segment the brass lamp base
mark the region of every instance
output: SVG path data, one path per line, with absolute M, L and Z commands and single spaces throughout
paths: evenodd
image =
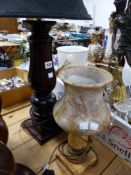
M 78 164 L 74 164 L 70 162 L 61 155 L 62 154 L 57 155 L 58 160 L 67 168 L 72 175 L 78 175 L 82 173 L 89 167 L 93 166 L 97 161 L 97 157 L 96 153 L 92 150 L 90 150 L 90 152 L 88 154 L 86 161 L 82 162 L 84 163 Z
M 41 132 L 41 128 L 40 128 L 32 122 L 32 121 L 31 117 L 30 119 L 28 119 L 22 122 L 21 124 L 22 128 L 28 132 L 40 145 L 44 144 L 45 142 L 49 140 L 55 136 L 59 133 L 60 133 L 61 129 L 57 127 L 57 129 L 54 125 L 54 129 L 52 125 L 52 127 L 47 129 L 46 127 L 46 129 L 42 129 L 42 130 Z

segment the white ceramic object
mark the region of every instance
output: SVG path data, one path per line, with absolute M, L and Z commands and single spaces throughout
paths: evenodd
M 87 47 L 79 46 L 62 46 L 57 48 L 58 58 L 59 64 L 59 68 L 63 66 L 66 61 L 71 63 L 73 65 L 86 65 L 87 63 L 88 52 L 88 48 Z
M 131 111 L 131 99 L 125 99 L 127 100 L 119 101 L 115 103 L 114 104 L 115 109 L 120 112 L 127 113 Z
M 54 89 L 53 88 L 53 92 L 56 96 L 56 99 L 59 100 L 64 96 L 64 84 L 60 78 L 57 78 L 56 83 L 56 85 Z
M 131 68 L 127 62 L 126 58 L 125 57 L 125 62 L 122 72 L 122 79 L 125 86 L 131 86 Z
M 60 79 L 64 82 L 65 86 L 65 92 L 63 98 L 56 103 L 54 107 L 53 114 L 54 117 L 57 124 L 66 131 L 69 132 L 81 134 L 88 134 L 94 132 L 99 132 L 103 130 L 109 125 L 110 119 L 110 113 L 108 108 L 105 102 L 104 103 L 103 94 L 104 88 L 111 82 L 113 78 L 111 74 L 105 70 L 93 67 L 81 66 L 72 66 L 64 68 L 59 72 Z

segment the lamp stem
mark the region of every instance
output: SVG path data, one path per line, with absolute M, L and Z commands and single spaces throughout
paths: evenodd
M 48 21 L 43 21 L 37 20 L 39 21 L 26 21 L 26 23 L 31 31 L 31 35 L 29 39 L 30 51 L 30 61 L 29 74 L 28 76 L 29 80 L 29 84 L 33 90 L 33 93 L 31 97 L 31 102 L 32 106 L 30 111 L 31 119 L 24 121 L 21 126 L 28 130 L 29 133 L 41 144 L 42 144 L 53 136 L 57 134 L 58 133 L 60 129 L 57 125 L 54 120 L 52 110 L 53 112 L 53 107 L 56 101 L 56 98 L 52 91 L 54 89 L 56 82 L 56 77 L 52 59 L 52 37 L 48 35 L 51 28 L 55 23 L 56 22 Z

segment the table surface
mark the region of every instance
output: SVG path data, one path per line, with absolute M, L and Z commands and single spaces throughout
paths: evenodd
M 11 150 L 15 158 L 15 161 L 18 162 L 22 163 L 31 168 L 36 172 L 40 170 L 42 166 L 46 164 L 52 152 L 57 145 L 62 142 L 63 138 L 66 139 L 64 138 L 68 135 L 63 132 L 41 146 L 26 132 L 21 128 L 21 122 L 27 118 L 29 117 L 30 103 L 28 102 L 23 102 L 25 103 L 18 104 L 12 107 L 5 109 L 2 110 L 2 115 L 8 126 L 9 130 L 9 137 L 8 146 Z M 131 175 L 131 164 L 117 156 L 115 153 L 110 150 L 100 142 L 93 138 L 92 146 L 98 156 L 98 163 L 93 166 L 87 169 L 82 175 Z M 57 160 L 55 160 L 51 165 L 50 169 L 54 169 L 56 175 L 70 175 L 70 172 Z M 38 173 L 39 175 L 43 173 Z
M 5 47 L 18 46 L 21 44 L 9 41 L 0 41 L 0 47 Z
M 89 37 L 87 38 L 69 38 L 61 39 L 53 40 L 53 42 L 61 42 L 64 41 L 62 42 L 67 41 L 86 41 L 92 39 Z

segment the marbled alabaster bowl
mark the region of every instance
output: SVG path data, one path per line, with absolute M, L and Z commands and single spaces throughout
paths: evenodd
M 61 99 L 55 104 L 53 112 L 54 117 L 57 124 L 66 131 L 81 134 L 87 134 L 101 131 L 103 130 L 109 125 L 110 121 L 110 112 L 103 98 L 103 92 L 105 88 L 113 79 L 112 75 L 108 72 L 102 69 L 94 67 L 84 66 L 72 66 L 64 68 L 59 72 L 59 76 L 64 83 L 65 87 L 65 92 L 63 98 Z

